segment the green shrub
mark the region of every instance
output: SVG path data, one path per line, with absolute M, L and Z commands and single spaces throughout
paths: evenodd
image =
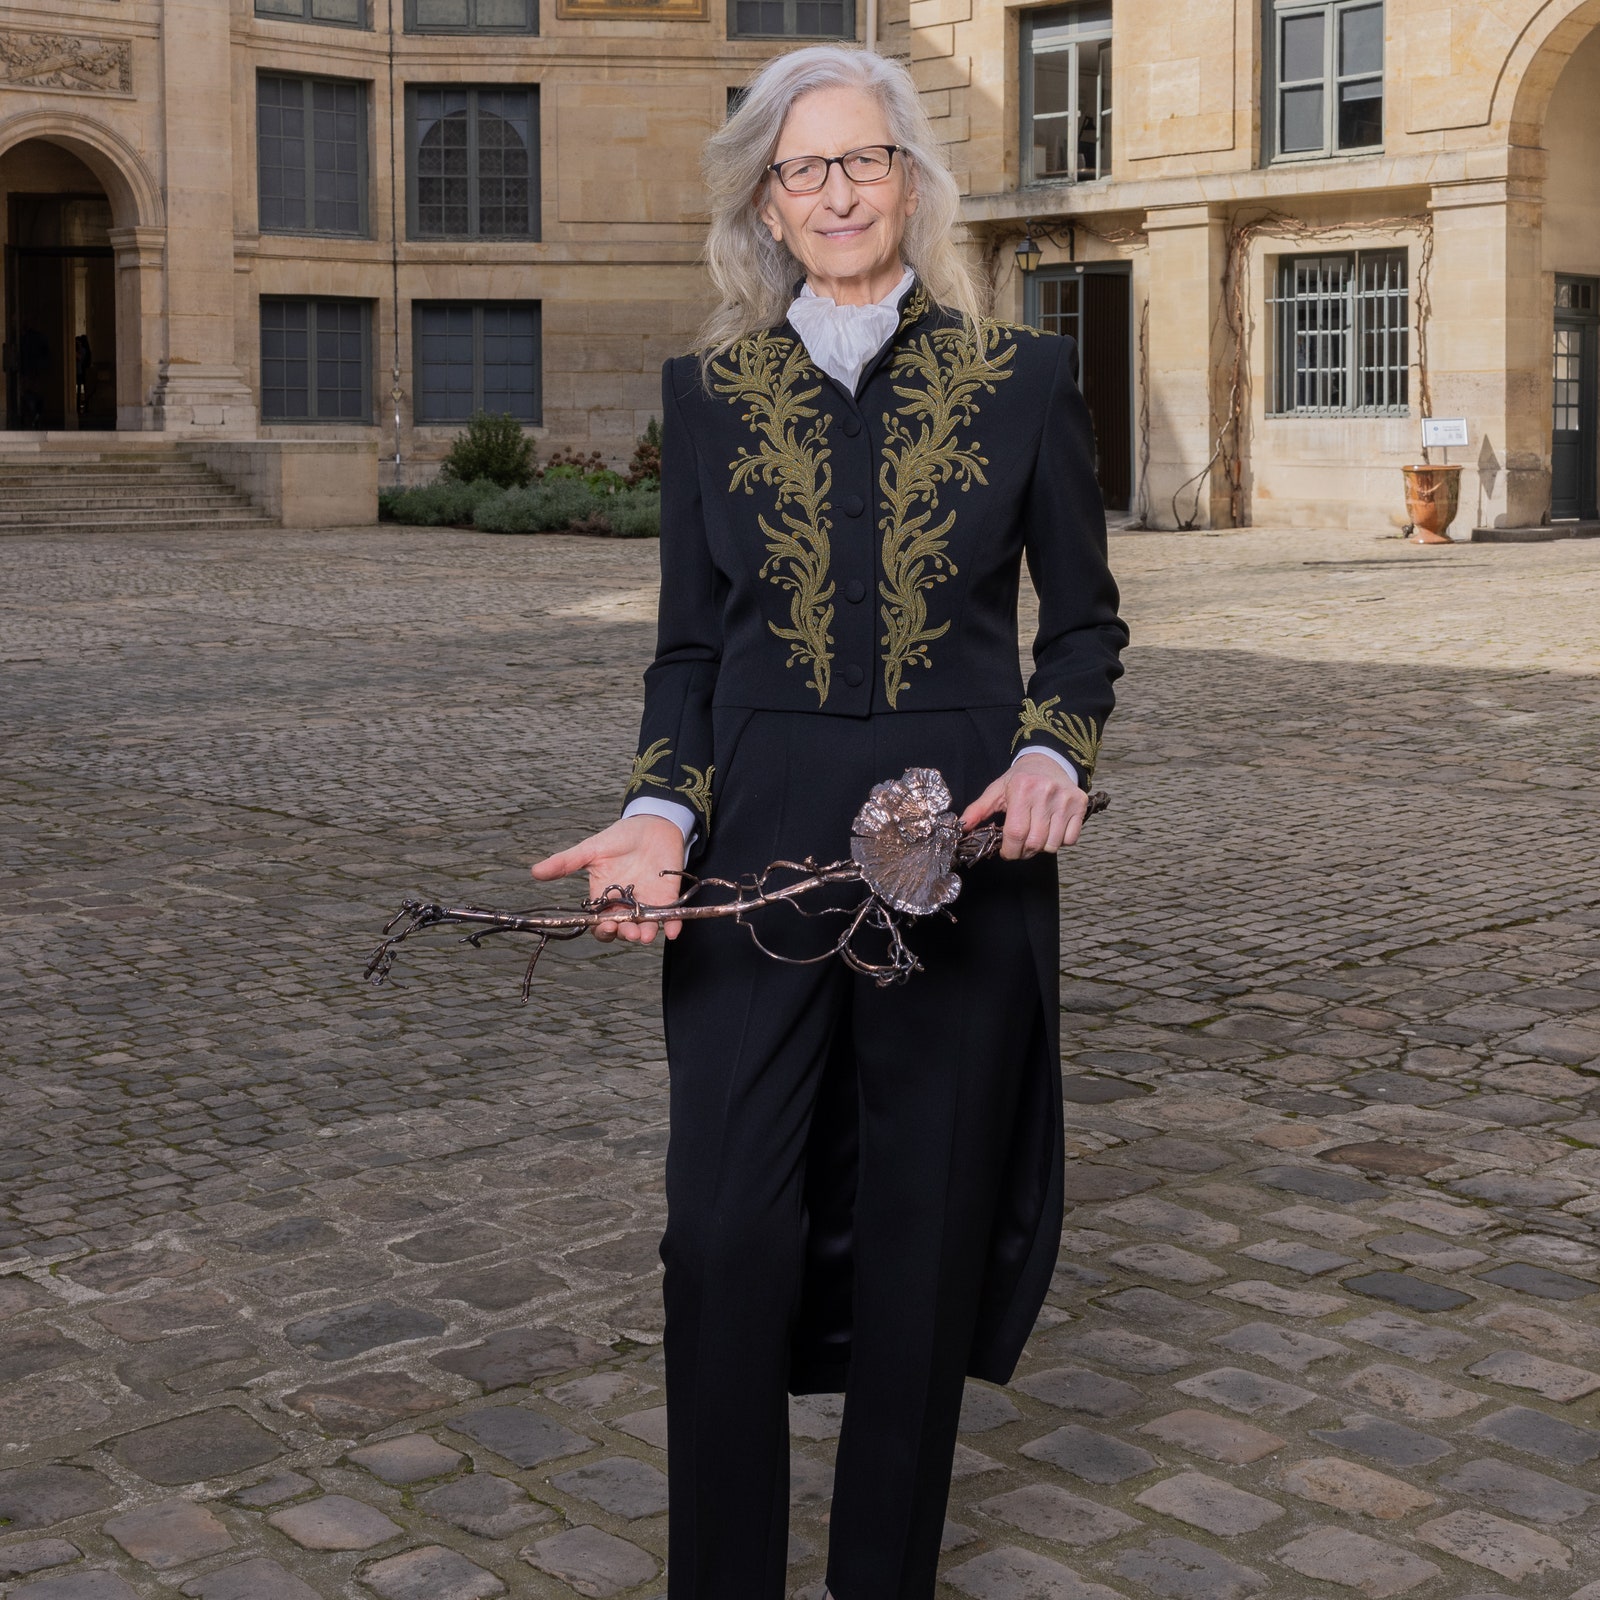
M 482 479 L 470 482 L 440 481 L 421 487 L 385 490 L 380 496 L 380 515 L 386 519 L 408 524 L 426 526 L 472 526 L 483 507 L 504 495 L 505 491 L 489 480 Z
M 628 480 L 621 474 L 609 469 L 603 468 L 585 474 L 584 481 L 596 494 L 608 496 L 628 487 Z
M 621 491 L 606 501 L 603 514 L 617 537 L 636 538 L 660 537 L 661 502 L 658 489 L 642 485 Z
M 600 500 L 580 479 L 552 478 L 547 475 L 545 481 L 533 486 L 508 491 L 480 509 L 475 518 L 476 526 L 490 532 L 522 534 L 561 531 L 595 516 L 600 510 Z
M 441 468 L 440 479 L 466 484 L 479 480 L 487 480 L 503 488 L 521 487 L 533 479 L 535 467 L 535 442 L 525 434 L 521 423 L 509 415 L 489 414 L 481 411 L 474 414 L 464 432 L 455 439 Z

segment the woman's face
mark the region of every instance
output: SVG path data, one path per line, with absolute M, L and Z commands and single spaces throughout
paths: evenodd
M 907 220 L 916 209 L 917 197 L 903 154 L 897 152 L 887 179 L 858 187 L 837 164 L 829 167 L 825 185 L 814 194 L 792 195 L 769 172 L 757 212 L 775 239 L 786 245 L 818 293 L 840 288 L 848 299 L 858 303 L 886 295 L 900 275 L 900 245 Z M 855 88 L 833 87 L 811 91 L 792 104 L 773 155 L 774 163 L 805 155 L 836 156 L 865 146 L 894 144 L 883 109 L 871 95 Z

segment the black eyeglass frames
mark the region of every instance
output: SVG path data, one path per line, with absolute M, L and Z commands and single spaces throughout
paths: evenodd
M 862 147 L 834 157 L 800 156 L 773 163 L 769 167 L 787 192 L 798 194 L 816 193 L 824 187 L 831 167 L 837 164 L 852 183 L 862 185 L 881 182 L 890 175 L 895 154 L 903 148 L 891 144 Z

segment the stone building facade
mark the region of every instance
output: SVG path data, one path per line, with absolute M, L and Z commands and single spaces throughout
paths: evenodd
M 852 38 L 908 59 L 965 190 L 967 244 L 989 273 L 998 313 L 1078 336 L 1109 502 L 1156 525 L 1346 524 L 1387 529 L 1404 518 L 1398 467 L 1419 457 L 1422 416 L 1465 418 L 1463 523 L 1510 526 L 1596 516 L 1600 221 L 1588 164 L 1600 150 L 1600 0 L 1056 0 L 0 0 L 0 225 L 5 385 L 0 447 L 106 429 L 216 444 L 220 461 L 338 440 L 378 455 L 385 479 L 424 477 L 473 406 L 517 413 L 543 442 L 624 459 L 656 408 L 659 360 L 686 347 L 706 306 L 697 151 L 743 80 L 775 51 L 820 37 Z
M 1158 526 L 1239 524 L 1389 526 L 1405 521 L 1399 466 L 1421 459 L 1421 417 L 1466 419 L 1461 517 L 1454 529 L 1596 517 L 1596 315 L 1600 308 L 1600 209 L 1591 167 L 1600 151 L 1600 2 L 1587 0 L 1127 0 L 1033 9 L 971 0 L 912 0 L 912 57 L 929 106 L 943 116 L 955 165 L 964 171 L 971 236 L 993 266 L 999 305 L 1034 320 L 1042 306 L 1083 336 L 1088 381 L 1103 385 L 1101 443 L 1132 505 Z M 1013 266 L 1016 241 L 1036 235 L 1041 266 L 1026 285 Z M 1128 284 L 1108 296 L 1094 278 L 1119 273 Z

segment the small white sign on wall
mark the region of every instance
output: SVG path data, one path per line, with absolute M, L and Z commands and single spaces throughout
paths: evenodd
M 1439 448 L 1466 447 L 1469 441 L 1467 420 L 1463 418 L 1423 418 L 1422 423 L 1424 449 Z

